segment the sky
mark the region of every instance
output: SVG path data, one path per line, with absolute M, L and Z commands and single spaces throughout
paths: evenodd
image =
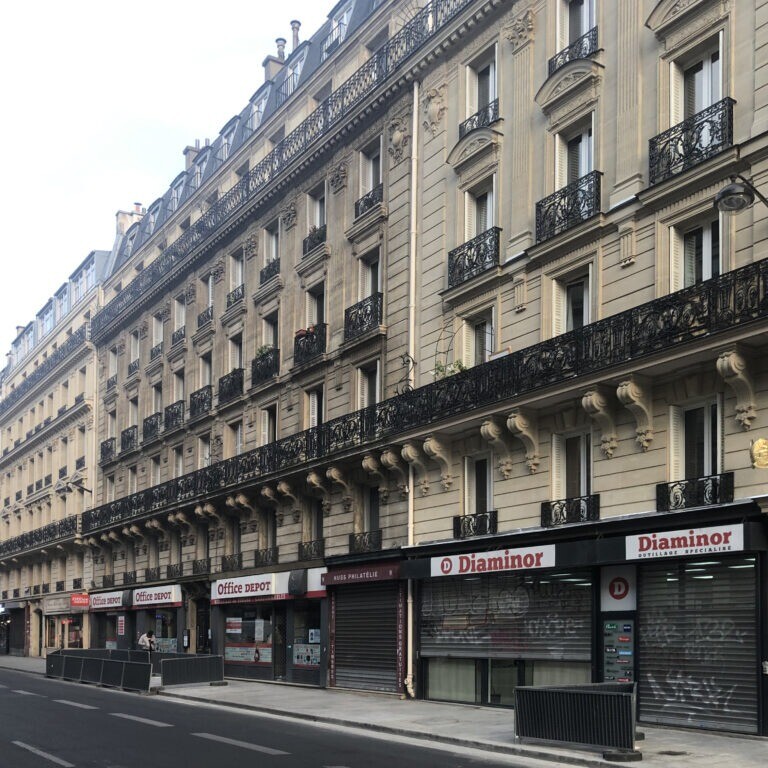
M 300 40 L 310 37 L 325 20 L 337 0 L 226 0 L 216 3 L 193 0 L 33 0 L 0 4 L 0 145 L 3 154 L 0 193 L 0 257 L 5 265 L 0 283 L 0 366 L 14 339 L 17 326 L 26 326 L 92 250 L 111 250 L 115 236 L 115 214 L 139 202 L 146 206 L 162 195 L 184 166 L 183 147 L 215 138 L 226 122 L 243 108 L 265 78 L 262 63 L 267 54 L 276 54 L 275 38 L 284 37 L 291 52 L 291 19 L 301 20 Z

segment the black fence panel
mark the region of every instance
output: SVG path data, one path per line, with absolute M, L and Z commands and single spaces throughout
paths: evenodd
M 55 653 L 49 653 L 46 659 L 46 676 L 51 677 L 62 677 L 64 662 L 64 656 L 57 652 Z
M 62 679 L 78 681 L 81 679 L 82 674 L 83 656 L 64 656 L 64 664 L 62 674 Z
M 104 659 L 95 657 L 85 657 L 83 660 L 81 677 L 81 681 L 84 682 L 99 684 L 102 679 L 103 667 Z
M 104 660 L 102 676 L 100 684 L 109 687 L 122 687 L 123 673 L 123 669 L 125 662 L 113 660 Z
M 126 690 L 145 691 L 149 691 L 151 676 L 151 667 L 149 663 L 129 662 L 122 663 L 123 669 L 122 682 L 121 687 Z
M 224 676 L 223 661 L 223 656 L 195 655 L 182 655 L 176 658 L 163 658 L 161 663 L 162 686 L 195 683 L 222 681 Z

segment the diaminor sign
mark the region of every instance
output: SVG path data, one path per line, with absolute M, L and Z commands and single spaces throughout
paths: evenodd
M 555 545 L 543 545 L 536 547 L 498 550 L 490 552 L 483 552 L 431 558 L 431 577 L 452 576 L 513 570 L 524 570 L 549 567 L 555 567 Z
M 743 540 L 743 525 L 722 526 L 640 534 L 626 537 L 626 560 L 632 560 L 682 556 L 695 556 L 716 553 L 742 551 L 744 547 Z

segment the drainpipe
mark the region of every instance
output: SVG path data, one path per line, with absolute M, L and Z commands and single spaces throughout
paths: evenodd
M 411 198 L 410 203 L 409 272 L 408 343 L 408 352 L 411 362 L 408 385 L 415 386 L 416 334 L 416 275 L 417 253 L 418 162 L 419 134 L 418 110 L 419 98 L 419 81 L 413 80 L 412 141 L 410 179 Z M 407 589 L 407 674 L 404 682 L 408 696 L 415 699 L 414 676 L 415 654 L 414 621 L 414 582 L 409 578 Z M 409 463 L 408 488 L 408 523 L 407 542 L 410 547 L 414 544 L 414 489 L 415 474 L 413 465 Z

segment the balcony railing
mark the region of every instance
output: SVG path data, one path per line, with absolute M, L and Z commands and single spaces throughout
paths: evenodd
M 207 385 L 190 394 L 190 418 L 194 418 L 209 413 L 212 407 L 213 398 L 212 385 Z
M 452 288 L 465 282 L 474 277 L 499 265 L 500 241 L 501 228 L 492 227 L 455 249 L 449 252 L 448 259 L 448 285 Z
M 13 598 L 19 598 L 21 593 L 21 592 L 20 588 L 14 588 L 13 591 Z
M 108 575 L 106 574 L 102 576 L 102 587 L 106 588 L 115 587 L 115 575 Z
M 260 285 L 263 285 L 271 279 L 280 273 L 280 258 L 274 258 L 267 263 L 260 271 Z
M 182 426 L 184 422 L 184 414 L 185 404 L 183 400 L 180 400 L 167 406 L 164 411 L 164 424 L 165 432 Z
M 372 209 L 383 202 L 383 183 L 379 183 L 370 191 L 365 194 L 355 202 L 355 219 L 359 218 Z
M 143 419 L 142 438 L 144 442 L 156 439 L 159 435 L 161 430 L 163 414 L 161 412 L 157 412 Z
M 67 468 L 68 467 L 64 466 L 58 469 L 58 478 L 61 479 L 67 476 Z
M 252 361 L 251 370 L 252 377 L 251 386 L 253 387 L 271 380 L 279 374 L 280 360 L 280 351 L 276 348 L 270 348 L 257 355 Z
M 278 88 L 276 97 L 278 106 L 279 105 L 283 104 L 294 91 L 297 87 L 300 76 L 298 72 L 293 72 L 288 76 Z
M 733 108 L 735 101 L 730 98 L 725 98 L 649 140 L 649 184 L 653 185 L 679 174 L 695 166 L 733 145 Z
M 140 359 L 138 358 L 129 362 L 128 365 L 127 374 L 129 377 L 138 373 L 140 369 Z
M 221 559 L 221 572 L 225 571 L 242 570 L 242 553 L 231 554 L 223 555 Z
M 103 464 L 113 461 L 116 455 L 116 439 L 112 437 L 105 440 L 100 443 L 100 463 Z
M 227 309 L 229 309 L 237 303 L 243 300 L 245 293 L 245 284 L 241 284 L 235 288 L 227 294 L 226 303 Z
M 598 41 L 598 28 L 594 27 L 585 34 L 576 40 L 549 60 L 548 73 L 550 76 L 569 62 L 590 57 L 597 51 Z
M 732 472 L 659 484 L 656 489 L 656 506 L 658 512 L 663 512 L 729 503 L 734 500 L 734 476 Z
M 379 551 L 382 547 L 382 530 L 376 530 L 349 534 L 349 550 L 350 554 L 356 554 Z
M 203 558 L 192 561 L 192 571 L 193 575 L 204 575 L 210 573 L 211 563 L 210 558 Z
M 160 579 L 160 566 L 152 567 L 145 568 L 144 573 L 144 581 L 156 581 Z
M 322 60 L 324 60 L 340 45 L 344 38 L 347 24 L 339 20 L 334 26 L 329 34 L 323 42 L 322 47 Z
M 324 558 L 324 538 L 311 541 L 299 543 L 298 558 L 301 561 L 305 561 L 318 560 Z
M 219 492 L 222 487 L 260 480 L 266 483 L 290 470 L 359 447 L 391 441 L 420 429 L 432 429 L 443 420 L 492 406 L 511 407 L 517 400 L 544 388 L 563 383 L 579 388 L 579 377 L 616 370 L 618 376 L 631 365 L 635 371 L 644 367 L 638 363 L 656 354 L 683 354 L 686 344 L 720 336 L 768 320 L 768 259 L 761 260 L 593 323 L 406 392 L 300 432 L 83 513 L 83 533 L 123 523 L 129 519 L 188 504 Z
M 300 365 L 306 363 L 322 354 L 326 352 L 326 324 L 321 323 L 313 326 L 305 330 L 298 331 L 295 336 L 294 349 L 294 365 Z
M 350 307 L 345 310 L 344 337 L 346 342 L 362 335 L 368 331 L 379 327 L 382 321 L 383 313 L 383 293 L 377 292 Z
M 482 513 L 454 516 L 453 521 L 453 535 L 455 539 L 459 539 L 470 538 L 475 536 L 488 535 L 497 533 L 497 510 L 491 510 Z
M 32 591 L 33 595 L 39 595 L 41 592 L 41 585 L 38 584 L 33 586 Z
M 76 459 L 75 464 L 75 469 L 78 470 L 84 469 L 86 464 L 86 460 L 85 456 L 81 456 Z
M 279 547 L 273 547 L 257 550 L 254 553 L 254 558 L 253 563 L 254 567 L 265 567 L 277 565 L 279 561 Z
M 153 346 L 150 351 L 150 362 L 162 356 L 164 348 L 164 346 L 162 341 Z
M 315 227 L 309 232 L 308 236 L 304 238 L 302 246 L 302 253 L 304 257 L 320 245 L 326 242 L 327 232 L 327 225 L 323 224 L 323 226 Z
M 186 336 L 186 326 L 182 326 L 172 331 L 172 337 L 171 342 L 173 346 L 185 340 Z
M 131 571 L 126 571 L 123 575 L 123 585 L 132 585 L 137 583 L 137 573 L 135 569 Z
M 63 580 L 58 580 L 55 584 L 55 591 L 57 592 L 61 592 L 65 590 L 65 581 Z
M 170 579 L 174 579 L 179 578 L 183 575 L 183 563 L 179 562 L 179 563 L 168 564 L 166 568 L 166 578 L 170 580 Z
M 125 452 L 135 450 L 139 447 L 138 432 L 138 425 L 134 425 L 124 429 L 121 433 L 120 444 L 121 452 Z
M 78 578 L 73 578 L 72 583 L 72 589 L 75 590 L 81 590 L 83 587 L 83 578 L 81 577 L 76 577 Z
M 107 378 L 106 383 L 106 387 L 108 390 L 114 388 L 117 383 L 117 375 L 116 373 Z
M 41 585 L 42 590 L 42 594 L 49 594 L 50 592 L 50 583 L 46 582 Z
M 601 172 L 593 171 L 536 203 L 536 241 L 539 243 L 578 225 L 599 213 L 601 204 L 600 184 Z
M 575 497 L 555 501 L 541 502 L 541 527 L 555 527 L 582 522 L 594 521 L 599 519 L 599 494 Z
M 237 368 L 220 378 L 218 384 L 218 401 L 220 405 L 232 401 L 243 394 L 244 382 L 244 369 Z
M 198 314 L 197 321 L 197 325 L 198 329 L 199 329 L 211 323 L 213 319 L 213 306 L 211 305 L 204 310 Z
M 493 123 L 499 120 L 499 99 L 495 99 L 483 107 L 459 125 L 459 137 L 460 139 L 476 129 L 489 126 Z

